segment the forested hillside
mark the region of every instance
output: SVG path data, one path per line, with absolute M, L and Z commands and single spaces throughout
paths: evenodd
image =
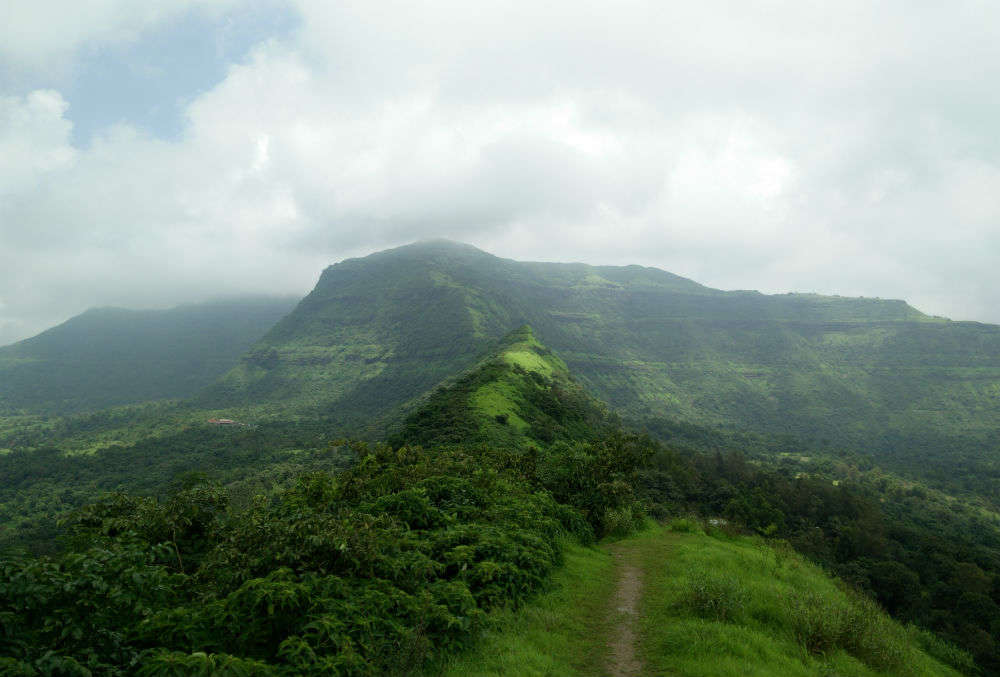
M 32 338 L 0 349 L 0 416 L 16 413 L 64 414 L 159 399 L 190 397 L 236 365 L 241 355 L 295 305 L 296 299 L 250 297 L 195 305 L 181 306 L 168 310 L 133 310 L 105 308 L 92 309 Z
M 15 674 L 128 674 L 139 664 L 144 674 L 379 674 L 405 671 L 475 643 L 487 614 L 532 598 L 559 566 L 566 543 L 631 533 L 646 521 L 692 514 L 724 524 L 725 539 L 743 533 L 771 539 L 776 552 L 791 546 L 916 630 L 890 632 L 903 652 L 927 652 L 967 673 L 973 658 L 985 675 L 1000 674 L 1000 515 L 997 511 L 997 327 L 928 318 L 901 302 L 715 291 L 655 269 L 514 263 L 463 245 L 435 241 L 332 265 L 309 296 L 268 331 L 264 325 L 291 302 L 260 301 L 153 313 L 95 312 L 0 352 L 22 401 L 18 415 L 0 417 L 0 600 L 0 652 L 14 657 L 0 667 Z M 781 646 L 813 656 L 818 667 L 836 650 L 858 674 L 906 674 L 899 664 L 864 655 L 856 635 Z M 94 411 L 102 401 L 160 399 L 182 383 L 203 385 L 234 363 L 225 375 L 186 401 L 155 402 Z M 866 628 L 879 625 L 863 604 L 839 609 Z M 110 587 L 119 601 L 91 612 Z M 344 443 L 344 435 L 368 437 L 369 445 Z M 236 421 L 223 427 L 207 420 L 222 416 Z
M 658 420 L 685 421 L 728 430 L 790 436 L 826 450 L 869 453 L 896 470 L 930 479 L 953 490 L 997 496 L 1000 482 L 1000 327 L 928 317 L 900 301 L 795 294 L 770 296 L 752 292 L 721 292 L 654 268 L 516 262 L 495 257 L 466 245 L 437 241 L 413 245 L 335 264 L 326 270 L 312 293 L 243 357 L 239 364 L 198 400 L 205 406 L 228 406 L 266 416 L 282 410 L 322 417 L 344 433 L 379 433 L 402 416 L 401 406 L 480 359 L 501 336 L 523 324 L 530 324 L 541 341 L 560 354 L 584 385 L 628 420 L 655 429 Z
M 605 407 L 578 386 L 560 359 L 525 326 L 504 339 L 482 362 L 424 398 L 388 445 L 329 443 L 311 451 L 279 451 L 293 441 L 296 427 L 233 431 L 194 427 L 183 436 L 80 457 L 39 451 L 0 457 L 12 496 L 42 499 L 85 477 L 93 497 L 103 488 L 129 487 L 63 515 L 62 551 L 51 558 L 10 552 L 0 563 L 0 669 L 8 674 L 279 675 L 401 675 L 476 646 L 492 615 L 516 608 L 547 588 L 569 549 L 640 530 L 649 514 L 659 517 L 695 512 L 725 518 L 724 542 L 741 531 L 789 538 L 798 548 L 875 596 L 892 612 L 967 647 L 993 675 L 996 655 L 986 630 L 998 618 L 994 589 L 982 589 L 983 581 L 995 581 L 1000 528 L 974 514 L 935 515 L 918 495 L 900 518 L 881 507 L 877 487 L 748 464 L 741 454 L 668 446 L 620 429 Z M 701 583 L 678 579 L 680 602 L 668 586 L 650 591 L 651 614 L 671 614 L 671 623 L 717 623 L 728 633 L 734 621 L 756 629 L 752 646 L 779 646 L 780 652 L 759 656 L 763 670 L 798 664 L 807 675 L 833 664 L 859 675 L 907 675 L 918 664 L 922 674 L 952 674 L 939 660 L 967 673 L 970 655 L 926 633 L 896 625 L 866 599 L 841 593 L 821 575 L 778 554 L 768 576 Z M 754 550 L 744 545 L 710 547 L 719 570 L 749 571 L 739 559 Z M 808 603 L 779 604 L 772 577 L 791 587 L 820 586 Z M 898 549 L 915 548 L 936 565 L 912 573 Z M 656 655 L 671 667 L 688 665 L 661 647 Z M 129 458 L 155 458 L 154 467 L 136 467 Z M 765 591 L 743 601 L 740 585 Z M 956 536 L 943 540 L 927 519 Z M 936 581 L 956 594 L 939 594 Z

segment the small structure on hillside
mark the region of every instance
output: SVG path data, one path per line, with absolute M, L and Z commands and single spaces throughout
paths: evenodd
M 216 425 L 238 425 L 238 423 L 232 419 L 218 418 L 208 418 L 208 423 Z

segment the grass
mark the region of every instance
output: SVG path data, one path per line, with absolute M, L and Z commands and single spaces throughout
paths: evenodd
M 485 418 L 491 420 L 498 416 L 506 416 L 508 424 L 519 434 L 525 434 L 530 426 L 526 421 L 517 414 L 522 398 L 515 385 L 505 381 L 493 381 L 481 387 L 475 391 L 470 399 L 470 404 L 483 414 Z
M 604 550 L 573 545 L 567 548 L 565 564 L 553 577 L 552 589 L 538 597 L 519 611 L 505 610 L 492 616 L 490 627 L 473 650 L 433 665 L 425 674 L 447 677 L 496 677 L 514 675 L 521 677 L 561 677 L 566 675 L 603 676 L 607 655 L 608 620 L 606 610 L 615 586 L 613 559 Z
M 758 539 L 728 536 L 718 529 L 705 530 L 696 519 L 677 519 L 668 526 L 651 526 L 638 534 L 617 542 L 619 552 L 629 553 L 644 574 L 638 630 L 638 651 L 644 662 L 642 676 L 711 677 L 947 677 L 961 674 L 932 658 L 926 651 L 960 662 L 966 658 L 928 633 L 898 625 L 870 602 L 850 592 L 786 546 L 773 546 Z M 568 547 L 565 566 L 554 575 L 552 589 L 517 611 L 505 610 L 492 616 L 490 628 L 471 651 L 436 662 L 424 674 L 457 677 L 607 675 L 608 642 L 614 635 L 611 607 L 617 579 L 615 563 L 604 548 Z
M 529 350 L 508 350 L 503 353 L 503 359 L 511 365 L 517 365 L 528 371 L 533 371 L 549 377 L 553 374 L 553 368 L 547 359 Z
M 634 538 L 646 576 L 643 599 L 640 648 L 649 675 L 669 674 L 690 677 L 800 676 L 804 677 L 897 675 L 909 677 L 959 675 L 922 652 L 914 632 L 893 621 L 873 603 L 842 588 L 836 581 L 786 547 L 772 547 L 761 541 L 740 537 L 730 538 L 713 529 L 710 537 L 683 519 L 674 531 L 654 527 Z

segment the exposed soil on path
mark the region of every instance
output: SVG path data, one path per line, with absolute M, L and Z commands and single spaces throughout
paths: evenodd
M 641 570 L 633 563 L 636 555 L 634 551 L 626 547 L 612 546 L 611 551 L 616 563 L 618 581 L 609 612 L 612 622 L 612 636 L 609 642 L 610 654 L 608 666 L 609 674 L 613 677 L 638 677 L 641 673 L 643 665 L 636 652 L 637 626 L 642 587 Z

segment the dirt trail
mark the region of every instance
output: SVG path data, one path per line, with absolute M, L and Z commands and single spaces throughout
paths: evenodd
M 643 664 L 636 652 L 637 626 L 642 587 L 641 569 L 633 563 L 637 554 L 633 549 L 619 546 L 612 546 L 611 551 L 616 563 L 618 582 L 609 612 L 612 620 L 612 636 L 608 644 L 611 650 L 608 666 L 610 677 L 638 677 L 642 670 Z

